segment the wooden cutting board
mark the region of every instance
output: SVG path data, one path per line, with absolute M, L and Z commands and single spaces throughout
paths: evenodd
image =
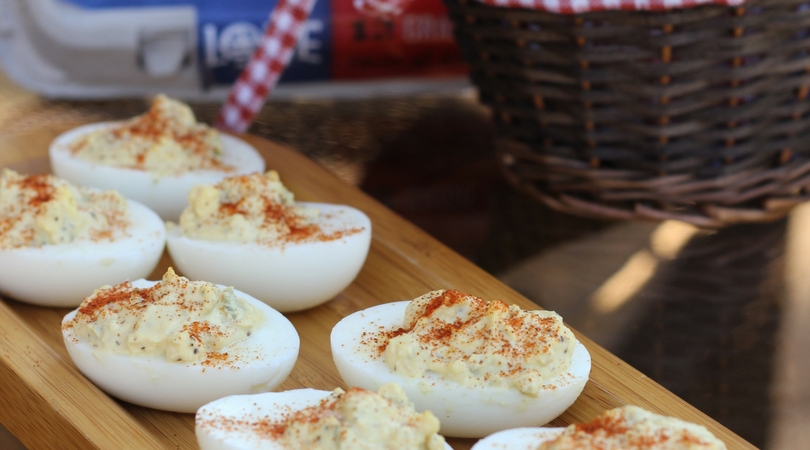
M 329 336 L 332 326 L 348 314 L 375 304 L 413 298 L 434 289 L 453 288 L 487 299 L 501 299 L 533 310 L 537 306 L 356 188 L 343 182 L 330 172 L 294 150 L 254 136 L 243 136 L 266 157 L 268 169 L 276 169 L 298 200 L 347 204 L 364 211 L 371 219 L 373 226 L 372 246 L 364 267 L 353 284 L 333 300 L 312 310 L 287 315 L 301 335 L 300 356 L 290 377 L 281 385 L 280 390 L 308 387 L 329 390 L 343 385 L 331 359 Z M 30 448 L 97 449 L 197 449 L 192 415 L 162 412 L 115 401 L 99 390 L 82 376 L 69 358 L 62 342 L 60 322 L 67 310 L 31 306 L 3 298 L 0 305 L 0 421 Z M 732 449 L 754 447 L 585 337 L 577 333 L 592 355 L 593 366 L 589 382 L 577 402 L 551 424 L 558 426 L 587 421 L 607 409 L 625 404 L 635 404 L 647 409 L 705 425 Z M 0 167 L 9 167 L 23 173 L 48 173 L 47 146 L 62 129 L 42 129 L 35 132 L 0 137 Z M 165 254 L 151 278 L 157 280 L 172 262 Z M 448 439 L 455 449 L 469 449 L 475 440 Z

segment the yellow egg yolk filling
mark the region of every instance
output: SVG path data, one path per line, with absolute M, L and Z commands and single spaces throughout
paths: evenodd
M 560 315 L 550 311 L 525 311 L 497 300 L 491 302 L 453 290 L 440 290 L 428 293 L 412 301 L 406 309 L 403 327 L 381 333 L 373 338 L 390 370 L 407 377 L 418 378 L 432 372 L 465 385 L 505 386 L 517 389 L 526 395 L 535 396 L 557 376 L 566 372 L 570 366 L 576 341 L 572 332 L 564 326 Z

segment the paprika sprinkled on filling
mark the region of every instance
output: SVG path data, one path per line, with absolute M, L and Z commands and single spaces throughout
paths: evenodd
M 572 332 L 564 326 L 560 315 L 550 311 L 525 311 L 516 306 L 509 306 L 498 300 L 490 302 L 455 290 L 437 290 L 424 295 L 412 301 L 406 309 L 403 328 L 366 333 L 362 337 L 363 343 L 376 348 L 390 370 L 407 377 L 420 378 L 428 372 L 439 373 L 442 377 L 467 385 L 503 386 L 517 389 L 526 395 L 537 396 L 541 389 L 554 388 L 551 380 L 569 370 L 576 340 Z
M 181 174 L 185 172 L 197 170 L 209 170 L 230 171 L 235 169 L 221 162 L 222 146 L 219 134 L 216 130 L 198 122 L 188 105 L 160 94 L 154 100 L 149 111 L 142 115 L 131 119 L 117 126 L 98 130 L 81 137 L 70 145 L 71 152 L 79 158 L 107 165 L 148 171 L 161 176 Z
M 439 420 L 430 412 L 417 413 L 399 385 L 393 383 L 381 386 L 378 393 L 359 388 L 352 388 L 345 392 L 339 388 L 318 404 L 301 410 L 286 412 L 280 420 L 256 415 L 238 419 L 218 417 L 198 417 L 198 427 L 228 430 L 250 430 L 252 434 L 263 440 L 276 442 L 284 448 L 326 450 L 338 449 L 349 450 L 381 449 L 402 450 L 438 450 L 446 448 L 444 438 L 439 434 Z
M 214 185 L 201 185 L 194 187 L 189 195 L 189 206 L 182 213 L 179 222 L 182 235 L 191 238 L 220 241 L 256 242 L 268 245 L 282 245 L 288 243 L 335 240 L 362 231 L 361 229 L 347 229 L 326 233 L 317 224 L 320 213 L 317 209 L 303 207 L 295 203 L 293 194 L 281 182 L 277 172 L 271 170 L 265 174 L 258 173 L 229 177 Z
M 652 413 L 636 406 L 628 406 L 609 410 L 589 423 L 570 425 L 557 439 L 541 444 L 537 450 L 694 450 L 726 449 L 725 445 L 703 426 L 681 420 Z
M 72 327 L 75 335 L 100 351 L 131 355 L 164 355 L 168 361 L 199 363 L 205 365 L 220 365 L 229 363 L 229 355 L 221 350 L 229 345 L 244 339 L 259 327 L 264 320 L 262 313 L 243 299 L 238 298 L 231 288 L 222 289 L 211 283 L 190 281 L 186 278 L 178 276 L 170 267 L 161 281 L 149 288 L 135 288 L 128 282 L 99 289 L 83 301 L 74 319 L 63 326 L 68 328 Z
M 104 191 L 76 186 L 54 176 L 45 174 L 40 175 L 24 176 L 9 169 L 4 169 L 0 175 L 0 249 L 28 247 L 84 241 L 112 240 L 125 235 L 128 225 L 126 200 L 116 191 Z

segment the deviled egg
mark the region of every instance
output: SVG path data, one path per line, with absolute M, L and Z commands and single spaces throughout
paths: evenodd
M 349 206 L 318 203 L 295 202 L 292 193 L 281 183 L 278 173 L 270 171 L 265 174 L 252 174 L 226 178 L 217 184 L 196 186 L 189 195 L 189 205 L 182 214 L 178 224 L 169 223 L 168 251 L 179 269 L 189 277 L 235 286 L 282 312 L 297 311 L 313 307 L 333 298 L 352 282 L 362 267 L 368 253 L 371 239 L 371 222 L 365 214 Z
M 4 169 L 0 175 L 0 285 L 0 291 L 14 299 L 43 306 L 76 307 L 99 286 L 118 283 L 147 276 L 156 266 L 165 246 L 166 232 L 162 220 L 148 208 L 134 201 L 127 200 L 117 192 L 78 187 L 52 175 L 23 176 L 9 169 Z
M 548 311 L 525 311 L 497 300 L 490 302 L 453 290 L 437 290 L 410 301 L 381 304 L 349 315 L 336 324 L 331 333 L 331 347 L 334 361 L 341 376 L 348 385 L 374 389 L 386 383 L 396 382 L 402 385 L 408 397 L 420 411 L 430 410 L 440 419 L 442 435 L 454 437 L 481 437 L 504 429 L 542 425 L 558 416 L 576 400 L 587 381 L 591 366 L 590 355 L 556 313 Z
M 80 371 L 97 386 L 112 396 L 131 403 L 158 409 L 180 412 L 193 412 L 206 403 L 225 396 L 269 391 L 281 383 L 291 372 L 299 351 L 299 337 L 294 327 L 283 315 L 256 299 L 235 289 L 204 282 L 194 282 L 179 276 L 170 268 L 159 282 L 139 280 L 101 288 L 83 301 L 79 308 L 66 315 L 62 322 L 63 338 L 69 354 Z
M 564 428 L 528 428 L 507 430 L 488 436 L 475 444 L 471 450 L 494 450 L 499 449 L 522 450 L 587 450 L 591 449 L 614 450 L 725 450 L 726 446 L 705 427 L 675 418 L 659 415 L 635 406 L 629 405 L 607 411 L 590 422 L 583 424 L 574 424 Z
M 438 433 L 440 421 L 430 412 L 417 413 L 399 385 L 391 384 L 380 387 L 378 392 L 355 388 L 344 391 L 339 388 L 332 392 L 310 389 L 303 389 L 244 396 L 231 396 L 209 403 L 198 410 L 195 421 L 197 439 L 202 450 L 249 450 L 318 449 L 445 450 L 452 449 Z
M 264 171 L 264 160 L 255 148 L 238 138 L 221 134 L 214 129 L 197 122 L 191 108 L 180 102 L 159 94 L 147 113 L 124 122 L 107 122 L 81 126 L 60 135 L 50 144 L 49 155 L 52 168 L 56 175 L 77 184 L 105 189 L 115 189 L 126 197 L 141 202 L 155 211 L 165 220 L 176 220 L 186 204 L 186 197 L 193 186 L 204 183 L 214 183 L 227 176 Z
M 537 450 L 539 445 L 548 441 L 552 441 L 561 435 L 565 428 L 559 427 L 526 427 L 524 428 L 517 428 L 500 431 L 485 437 L 474 444 L 471 450 Z

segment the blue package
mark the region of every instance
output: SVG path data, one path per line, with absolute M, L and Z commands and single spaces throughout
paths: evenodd
M 231 2 L 212 0 L 68 0 L 76 6 L 89 9 L 124 8 L 156 8 L 169 6 L 190 5 L 196 7 L 198 18 L 198 49 L 201 78 L 205 88 L 220 85 L 231 85 L 242 71 L 260 40 L 276 0 L 242 0 Z M 331 34 L 330 7 L 329 0 L 318 0 L 305 24 L 292 60 L 282 76 L 280 83 L 289 82 L 325 80 L 330 79 L 331 51 L 330 38 Z

